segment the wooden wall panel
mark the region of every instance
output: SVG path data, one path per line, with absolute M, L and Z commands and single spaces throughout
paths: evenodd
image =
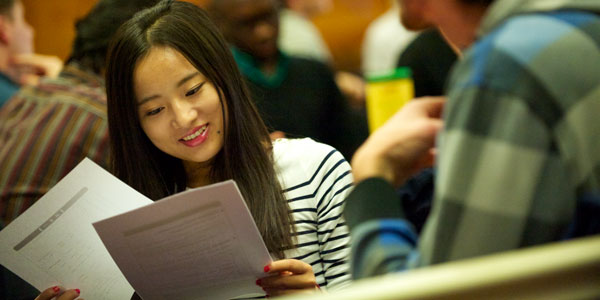
M 25 17 L 35 30 L 35 36 L 34 40 L 36 52 L 44 54 L 50 54 L 58 56 L 63 60 L 67 58 L 71 51 L 71 45 L 75 35 L 74 25 L 77 20 L 86 15 L 96 2 L 96 0 L 51 0 L 47 1 L 39 0 L 22 0 L 25 8 Z
M 360 48 L 364 32 L 369 23 L 390 7 L 390 0 L 334 0 L 334 10 L 317 17 L 313 20 L 323 35 L 334 57 L 336 68 L 351 71 L 360 72 Z M 26 10 L 26 18 L 35 30 L 35 48 L 37 53 L 57 55 L 65 60 L 70 53 L 72 42 L 75 34 L 74 27 L 75 21 L 84 16 L 98 0 L 22 0 Z M 209 0 L 186 0 L 201 6 L 205 5 Z
M 90 9 L 94 6 L 98 0 L 22 0 L 25 7 L 25 17 L 35 30 L 35 51 L 39 53 L 55 55 L 64 60 L 70 55 L 71 47 L 75 34 L 74 26 L 76 21 L 87 14 Z M 208 0 L 186 0 L 201 6 L 205 4 Z
M 360 59 L 361 45 L 365 30 L 370 22 L 385 12 L 390 6 L 390 0 L 334 0 L 334 8 L 332 11 L 317 17 L 313 20 L 321 32 L 332 53 L 335 63 L 337 69 L 360 72 Z

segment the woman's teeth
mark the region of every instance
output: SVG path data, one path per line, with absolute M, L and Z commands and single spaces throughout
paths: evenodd
M 206 130 L 207 126 L 208 125 L 203 125 L 199 130 L 192 134 L 183 138 L 184 141 L 189 141 L 193 139 L 194 139 L 200 135 Z

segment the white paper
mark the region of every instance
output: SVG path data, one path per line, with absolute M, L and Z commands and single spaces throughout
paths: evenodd
M 271 258 L 242 197 L 234 181 L 227 181 L 209 186 L 190 190 L 166 198 L 144 207 L 95 223 L 94 226 L 110 253 L 139 295 L 145 300 L 160 299 L 227 299 L 246 294 L 264 295 L 264 291 L 255 284 L 256 279 L 264 276 L 263 267 L 271 262 Z
M 42 290 L 55 285 L 80 289 L 83 297 L 87 299 L 130 299 L 133 290 L 116 265 L 93 228 L 92 223 L 148 204 L 153 202 L 120 181 L 90 160 L 86 158 L 46 194 L 20 216 L 0 232 L 0 263 L 38 289 Z

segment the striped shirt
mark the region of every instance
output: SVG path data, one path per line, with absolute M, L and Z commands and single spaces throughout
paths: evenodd
M 36 87 L 24 87 L 0 109 L 0 212 L 1 220 L 8 224 L 35 202 L 82 160 L 86 156 L 106 169 L 108 165 L 108 133 L 106 111 L 106 100 L 103 79 L 97 75 L 79 70 L 75 64 L 68 64 L 56 79 L 45 79 Z
M 418 243 L 420 265 L 427 265 L 493 253 L 556 241 L 563 237 L 569 224 L 573 219 L 577 200 L 600 195 L 600 124 L 598 117 L 600 110 L 600 0 L 495 0 L 484 17 L 478 39 L 455 68 L 449 87 L 449 99 L 444 113 L 445 127 L 438 142 L 439 156 L 432 211 Z M 406 267 L 407 255 L 416 242 L 406 226 L 388 219 L 357 225 L 355 245 L 362 244 L 352 255 L 356 266 L 382 264 L 380 269 L 401 269 Z M 354 191 L 364 190 L 360 183 Z M 357 271 L 364 277 L 369 273 Z
M 275 166 L 287 200 L 295 221 L 295 228 L 297 232 L 297 248 L 285 251 L 286 258 L 292 258 L 301 260 L 311 265 L 317 281 L 322 289 L 333 290 L 343 287 L 350 283 L 349 264 L 350 243 L 349 233 L 342 214 L 346 196 L 351 191 L 353 179 L 349 165 L 341 154 L 331 147 L 306 138 L 304 139 L 279 139 L 273 143 Z

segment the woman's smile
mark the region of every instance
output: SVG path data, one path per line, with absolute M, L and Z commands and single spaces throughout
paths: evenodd
M 208 135 L 209 124 L 208 123 L 201 126 L 199 126 L 191 130 L 191 133 L 189 133 L 184 137 L 178 140 L 180 141 L 180 142 L 189 147 L 193 147 L 197 146 L 201 144 L 207 139 Z

